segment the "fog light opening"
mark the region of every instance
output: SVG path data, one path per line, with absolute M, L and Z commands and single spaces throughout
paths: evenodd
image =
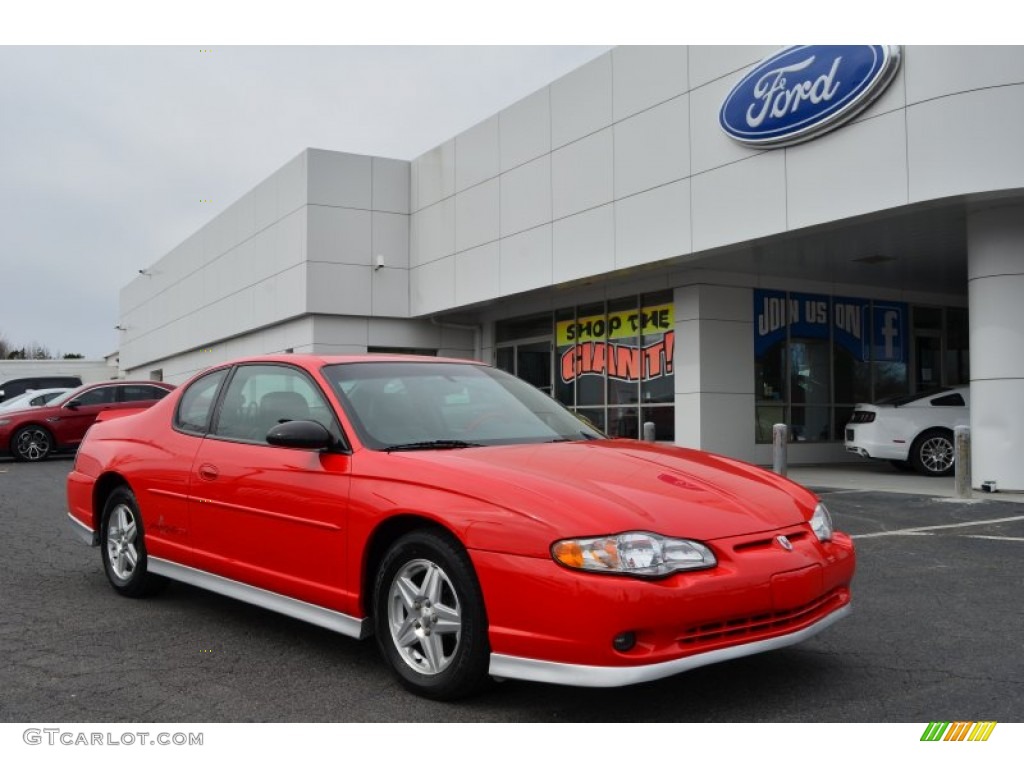
M 615 636 L 613 640 L 613 648 L 619 652 L 627 652 L 633 649 L 636 644 L 636 634 L 632 631 L 626 631 Z

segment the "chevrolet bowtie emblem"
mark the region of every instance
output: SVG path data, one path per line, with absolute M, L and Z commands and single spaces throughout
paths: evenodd
M 793 546 L 789 539 L 784 535 L 778 535 L 776 538 L 779 543 L 785 550 L 789 551 L 793 551 Z

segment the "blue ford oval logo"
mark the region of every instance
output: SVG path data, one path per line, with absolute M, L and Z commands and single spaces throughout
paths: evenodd
M 837 127 L 855 116 L 885 90 L 898 68 L 901 56 L 899 46 L 865 45 L 816 45 L 787 48 L 763 61 L 736 84 L 721 107 L 719 121 L 723 130 L 734 139 L 747 145 L 759 147 L 776 147 L 802 142 Z

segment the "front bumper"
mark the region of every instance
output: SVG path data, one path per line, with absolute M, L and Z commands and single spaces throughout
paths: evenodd
M 652 581 L 571 571 L 549 560 L 475 551 L 470 553 L 481 584 L 487 609 L 492 653 L 491 672 L 493 676 L 594 686 L 623 685 L 656 679 L 715 662 L 770 650 L 800 642 L 833 624 L 850 611 L 850 585 L 856 565 L 853 544 L 847 535 L 838 532 L 832 542 L 819 543 L 806 525 L 788 529 L 710 542 L 718 559 L 717 567 Z M 612 645 L 615 636 L 632 631 L 637 641 L 629 651 L 619 651 Z M 786 551 L 776 538 L 785 533 L 794 547 Z
M 817 634 L 848 615 L 853 609 L 848 603 L 801 631 L 767 639 L 728 647 L 649 665 L 628 667 L 593 666 L 551 662 L 496 654 L 491 654 L 489 674 L 494 677 L 587 687 L 616 687 L 658 680 L 700 667 L 778 649 L 799 643 Z

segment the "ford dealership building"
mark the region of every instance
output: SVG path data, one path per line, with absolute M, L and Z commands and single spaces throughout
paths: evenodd
M 121 366 L 128 376 L 179 382 L 208 365 L 241 355 L 286 351 L 334 354 L 392 350 L 477 358 L 515 372 L 616 436 L 635 436 L 652 420 L 658 439 L 770 464 L 772 423 L 790 424 L 792 462 L 844 460 L 843 429 L 854 403 L 950 385 L 970 384 L 974 484 L 994 480 L 1000 489 L 1024 489 L 1024 93 L 1024 47 L 861 46 L 617 47 L 410 162 L 307 148 L 125 287 L 121 294 Z

